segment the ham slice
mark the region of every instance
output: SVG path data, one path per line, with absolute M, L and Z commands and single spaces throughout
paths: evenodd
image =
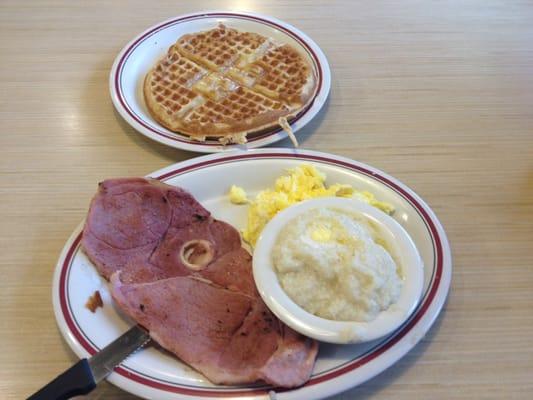
M 98 191 L 92 200 L 84 228 L 82 239 L 83 248 L 100 273 L 107 279 L 114 272 L 123 268 L 126 264 L 146 261 L 170 228 L 182 228 L 209 218 L 211 214 L 197 202 L 192 195 L 182 189 L 163 184 L 157 181 L 140 178 L 107 179 L 99 184 Z
M 177 276 L 193 276 L 207 280 L 215 284 L 233 291 L 237 291 L 252 296 L 259 296 L 253 278 L 251 271 L 252 257 L 243 247 L 238 248 L 221 256 L 211 263 L 204 270 L 196 272 L 188 270 L 183 266 L 178 264 L 175 266 L 164 264 L 160 265 L 146 261 L 136 261 L 129 263 L 121 269 L 120 280 L 125 283 L 146 283 Z
M 82 247 L 101 274 L 112 282 L 111 293 L 119 308 L 137 322 L 147 328 L 155 341 L 206 376 L 212 382 L 220 384 L 243 384 L 262 380 L 277 386 L 292 387 L 302 385 L 310 376 L 317 353 L 317 343 L 291 330 L 272 315 L 261 299 L 254 284 L 251 265 L 252 257 L 241 245 L 240 235 L 231 225 L 215 219 L 186 191 L 151 179 L 135 178 L 123 178 L 103 181 L 91 203 L 82 238 Z
M 211 263 L 219 257 L 231 251 L 237 250 L 241 248 L 241 240 L 238 231 L 228 224 L 224 222 L 211 219 L 206 219 L 179 229 L 170 228 L 165 237 L 150 258 L 151 263 L 167 272 L 169 277 L 190 275 L 194 271 L 184 263 L 182 248 L 188 244 L 186 243 L 206 242 L 213 252 Z
M 202 272 L 201 276 L 206 279 L 225 288 L 243 293 L 252 296 L 259 297 L 252 274 L 252 257 L 244 248 L 240 247 L 239 249 L 227 253 L 219 258 Z
M 194 277 L 178 277 L 141 284 L 123 284 L 117 273 L 112 276 L 112 297 L 123 311 L 149 330 L 151 337 L 162 346 L 202 373 L 211 381 L 218 384 L 240 384 L 263 380 L 273 385 L 287 387 L 299 386 L 307 380 L 312 370 L 318 347 L 316 342 L 301 336 L 279 322 L 266 307 L 260 298 L 225 289 Z

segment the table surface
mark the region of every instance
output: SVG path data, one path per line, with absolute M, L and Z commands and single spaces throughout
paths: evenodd
M 453 252 L 454 268 L 449 300 L 431 331 L 407 356 L 382 374 L 336 399 L 525 399 L 533 396 L 533 23 L 533 3 L 521 1 L 392 1 L 372 2 L 254 1 L 119 1 L 48 1 L 2 1 L 0 8 L 0 192 L 0 277 L 0 391 L 2 399 L 22 399 L 77 360 L 57 330 L 51 302 L 51 283 L 57 257 L 69 235 L 84 216 L 97 181 L 107 177 L 143 175 L 196 154 L 165 147 L 139 135 L 115 113 L 108 91 L 108 73 L 118 51 L 134 36 L 152 24 L 179 14 L 210 9 L 253 11 L 275 16 L 296 26 L 313 38 L 326 53 L 333 73 L 330 100 L 317 118 L 299 133 L 302 148 L 334 153 L 373 165 L 397 177 L 421 195 L 435 211 L 447 231 Z M 133 396 L 103 382 L 89 398 L 129 399 Z M 277 145 L 291 147 L 286 139 Z

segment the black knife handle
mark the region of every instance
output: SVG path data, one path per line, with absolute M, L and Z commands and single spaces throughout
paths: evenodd
M 28 398 L 27 400 L 65 400 L 77 395 L 81 395 L 86 394 L 93 390 L 96 386 L 89 364 L 87 359 L 82 359 L 77 363 L 56 378 L 37 392 Z

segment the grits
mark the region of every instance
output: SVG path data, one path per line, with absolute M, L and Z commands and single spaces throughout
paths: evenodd
M 280 283 L 283 289 L 292 300 L 310 313 L 329 320 L 368 322 L 376 318 L 379 313 L 398 300 L 402 285 L 402 275 L 401 268 L 395 261 L 387 249 L 387 244 L 376 227 L 362 215 L 344 210 L 331 208 L 320 208 L 306 211 L 287 223 L 278 235 L 273 251 L 272 260 Z

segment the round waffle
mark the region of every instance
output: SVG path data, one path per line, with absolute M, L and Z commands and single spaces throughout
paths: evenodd
M 291 118 L 308 105 L 316 90 L 317 82 L 313 68 L 299 52 L 286 44 L 281 44 L 255 33 L 237 31 L 221 24 L 211 30 L 182 36 L 169 49 L 166 55 L 147 73 L 144 84 L 144 96 L 149 111 L 158 122 L 169 129 L 202 141 L 209 137 L 216 137 L 223 143 L 245 143 L 247 134 L 267 129 L 278 124 L 280 118 Z

